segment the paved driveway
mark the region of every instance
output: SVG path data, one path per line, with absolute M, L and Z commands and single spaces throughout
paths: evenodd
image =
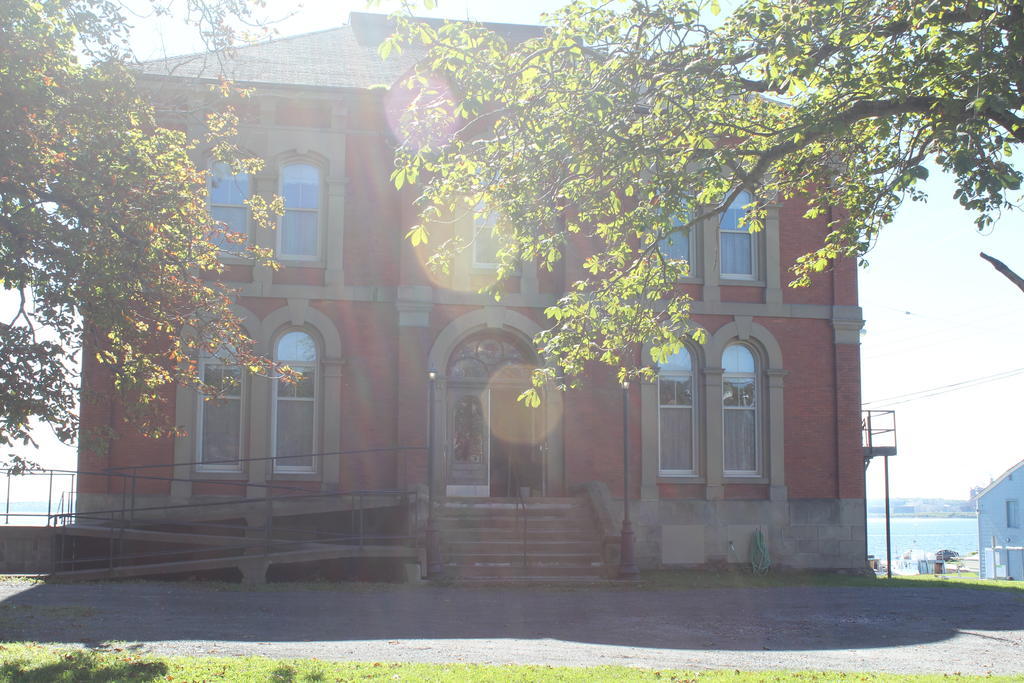
M 820 669 L 906 672 L 1023 674 L 1024 666 L 1024 596 L 1017 593 L 949 588 L 839 588 L 797 587 L 661 591 L 614 588 L 508 589 L 421 586 L 375 586 L 322 590 L 216 591 L 195 584 L 147 583 L 65 585 L 0 584 L 0 636 L 4 641 L 29 640 L 67 644 L 136 643 L 147 652 L 189 655 L 250 655 L 377 661 L 524 663 L 563 665 L 617 664 L 658 668 Z

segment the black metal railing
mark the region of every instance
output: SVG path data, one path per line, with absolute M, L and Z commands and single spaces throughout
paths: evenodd
M 424 447 L 390 447 L 287 456 L 313 461 L 312 472 L 322 476 L 317 480 L 274 480 L 253 482 L 229 478 L 232 473 L 244 478 L 247 464 L 286 459 L 269 457 L 238 459 L 238 472 L 218 472 L 219 478 L 205 478 L 199 461 L 120 466 L 100 471 L 50 469 L 0 470 L 6 479 L 3 523 L 43 522 L 50 527 L 78 527 L 74 531 L 56 534 L 54 571 L 126 564 L 142 564 L 186 558 L 193 559 L 236 553 L 257 556 L 297 549 L 331 545 L 416 544 L 421 533 L 416 491 L 399 488 L 357 488 L 343 490 L 310 490 L 310 486 L 321 486 L 326 458 L 338 458 L 337 471 L 341 476 L 344 458 L 384 453 L 402 457 L 404 479 L 408 481 L 408 455 L 426 452 Z M 162 484 L 167 497 L 176 482 L 205 485 L 207 489 L 244 490 L 246 494 L 213 500 L 194 500 L 182 503 L 154 504 L 152 500 L 140 503 L 140 489 Z M 11 488 L 14 477 L 46 477 L 48 481 L 47 511 L 12 511 Z M 133 529 L 143 531 L 173 529 L 166 538 L 187 548 L 124 552 L 123 546 Z M 347 528 L 320 529 L 303 527 L 283 519 L 318 512 L 337 513 L 347 524 Z M 78 488 L 102 489 L 97 495 L 120 496 L 120 503 L 82 511 L 78 504 Z M 106 539 L 104 556 L 81 556 L 75 551 L 80 536 Z M 385 508 L 398 509 L 405 518 L 389 524 L 383 533 L 379 522 L 368 528 L 368 515 Z M 204 542 L 210 547 L 197 547 L 187 539 Z M 187 468 L 184 476 L 176 476 L 179 468 Z M 105 479 L 101 487 L 89 479 Z M 316 506 L 321 501 L 335 501 L 324 506 Z M 247 495 L 255 490 L 263 495 Z
M 243 554 L 259 557 L 292 550 L 315 549 L 310 547 L 416 544 L 419 534 L 417 495 L 415 491 L 387 490 L 333 492 L 145 507 L 138 511 L 167 513 L 169 517 L 158 517 L 150 514 L 140 518 L 110 519 L 109 510 L 67 514 L 74 519 L 74 527 L 64 519 L 57 522 L 56 526 L 79 531 L 93 523 L 106 532 L 104 553 L 82 555 L 66 545 L 76 541 L 68 534 L 58 534 L 54 568 L 56 572 L 180 560 Z M 287 510 L 275 509 L 282 502 L 312 501 L 320 499 L 350 501 L 349 510 L 339 507 L 333 511 L 348 515 L 348 529 L 326 530 L 299 526 L 278 520 L 278 513 L 296 512 L 294 506 Z M 381 533 L 367 532 L 366 519 L 371 510 L 367 499 L 380 499 L 406 511 L 404 529 Z M 124 553 L 122 546 L 133 530 L 165 532 L 172 541 L 188 547 Z M 227 506 L 235 506 L 229 513 L 232 518 L 249 517 L 258 514 L 262 523 L 253 523 L 249 518 L 237 522 L 177 518 L 173 513 L 188 509 L 202 510 L 214 518 Z M 207 548 L 193 542 L 200 537 L 208 541 L 218 541 Z M 163 531 L 172 526 L 176 531 Z
M 870 449 L 890 449 L 895 453 L 896 447 L 896 423 L 894 410 L 862 410 L 861 432 L 862 436 L 862 447 Z

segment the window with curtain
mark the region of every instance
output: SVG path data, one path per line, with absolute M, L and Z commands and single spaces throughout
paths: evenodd
M 283 258 L 313 260 L 319 256 L 319 235 L 321 188 L 321 173 L 318 167 L 308 164 L 292 164 L 283 167 L 281 171 L 281 194 L 284 200 L 285 210 L 280 226 L 278 255 Z
M 1020 528 L 1020 523 L 1019 504 L 1017 500 L 1006 500 L 1006 510 L 1007 528 Z
M 248 207 L 244 204 L 250 195 L 250 180 L 247 173 L 233 173 L 229 165 L 218 161 L 213 164 L 210 169 L 208 185 L 210 214 L 213 219 L 223 224 L 226 231 L 248 235 Z M 236 251 L 240 249 L 240 245 L 229 243 L 223 236 L 217 235 L 213 242 L 224 251 Z
M 673 216 L 671 222 L 672 232 L 664 237 L 659 242 L 659 248 L 662 255 L 668 259 L 683 260 L 691 264 L 692 240 L 690 230 L 682 231 L 678 230 L 684 225 L 684 219 L 677 216 Z
M 695 398 L 692 357 L 688 349 L 683 348 L 664 362 L 659 368 L 658 377 L 659 405 L 659 473 L 666 476 L 696 474 L 695 451 L 696 432 L 695 427 Z
M 215 358 L 203 358 L 200 362 L 200 375 L 203 381 L 217 390 L 218 394 L 214 396 L 200 395 L 196 427 L 197 441 L 197 469 L 205 471 L 241 471 L 242 413 L 242 374 L 239 368 L 226 365 L 222 360 Z
M 752 279 L 756 278 L 756 238 L 742 222 L 745 211 L 744 207 L 752 201 L 748 192 L 741 192 L 722 215 L 720 222 L 720 264 L 721 276 L 725 278 Z
M 732 344 L 725 349 L 722 362 L 723 372 L 723 393 L 724 469 L 726 475 L 759 475 L 759 458 L 758 435 L 759 430 L 757 362 L 750 348 L 741 344 Z
M 317 431 L 317 367 L 318 355 L 316 343 L 308 333 L 300 331 L 290 331 L 281 336 L 275 347 L 275 359 L 287 366 L 299 375 L 298 381 L 292 383 L 279 379 L 275 381 L 274 412 L 273 420 L 274 432 L 274 469 L 279 472 L 311 472 L 315 470 L 314 454 L 318 446 Z

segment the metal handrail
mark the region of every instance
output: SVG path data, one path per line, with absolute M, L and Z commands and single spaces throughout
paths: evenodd
M 132 528 L 133 520 L 121 518 L 121 524 L 111 524 L 107 556 L 64 559 L 62 537 L 60 553 L 55 557 L 54 568 L 57 572 L 68 567 L 105 561 L 109 568 L 131 561 L 142 560 L 155 561 L 185 554 L 194 559 L 198 556 L 235 551 L 243 552 L 261 546 L 264 556 L 293 547 L 311 544 L 340 546 L 354 543 L 363 546 L 368 542 L 381 541 L 395 542 L 413 540 L 414 536 L 399 534 L 366 534 L 363 517 L 365 512 L 362 502 L 363 498 L 400 495 L 406 507 L 415 505 L 416 491 L 382 490 L 318 493 L 301 496 L 267 497 L 263 498 L 147 507 L 147 511 L 170 510 L 192 507 L 207 507 L 241 503 L 266 505 L 266 513 L 263 526 L 252 526 L 246 523 L 236 524 L 184 521 L 178 523 L 186 526 L 245 532 L 263 532 L 263 537 L 224 535 L 225 539 L 232 542 L 211 547 L 194 547 L 127 554 L 114 551 L 122 545 L 125 533 Z M 273 525 L 273 504 L 275 500 L 303 498 L 329 498 L 348 497 L 361 502 L 351 510 L 358 513 L 358 530 L 348 534 L 325 532 L 317 530 Z M 91 513 L 65 513 L 65 519 L 109 521 L 105 515 L 112 511 L 95 511 Z M 300 533 L 304 538 L 279 538 L 276 533 Z M 161 519 L 144 519 L 145 524 L 159 524 Z
M 38 469 L 15 473 L 13 468 L 0 469 L 7 477 L 7 493 L 4 512 L 5 523 L 12 518 L 43 518 L 44 512 L 11 512 L 10 478 L 19 474 L 49 477 L 46 524 L 59 529 L 74 524 L 98 522 L 109 527 L 109 533 L 100 533 L 98 539 L 106 539 L 107 547 L 99 556 L 78 557 L 79 544 L 71 534 L 58 533 L 55 540 L 54 570 L 87 566 L 94 567 L 157 562 L 174 557 L 202 559 L 218 553 L 252 553 L 261 546 L 263 555 L 305 545 L 388 544 L 414 541 L 418 524 L 411 518 L 416 512 L 417 492 L 398 488 L 339 491 L 310 490 L 310 485 L 320 486 L 323 482 L 292 482 L 273 480 L 258 483 L 220 478 L 214 479 L 176 476 L 175 467 L 190 467 L 202 463 L 188 462 L 120 466 L 98 471 L 59 469 Z M 351 506 L 346 513 L 344 503 L 337 509 L 349 516 L 351 527 L 346 531 L 324 531 L 274 524 L 274 501 L 351 500 Z M 137 485 L 140 480 L 146 482 L 178 482 L 263 490 L 266 494 L 258 498 L 227 496 L 223 499 L 159 505 L 137 505 Z M 167 531 L 172 534 L 186 530 L 192 534 L 223 535 L 225 540 L 212 547 L 188 541 L 188 532 L 181 539 L 182 547 L 142 552 L 123 552 L 128 533 L 136 524 L 158 530 L 160 526 L 184 527 Z M 367 533 L 366 499 L 387 497 L 408 509 L 410 518 L 407 528 L 396 528 L 393 533 Z M 112 494 L 120 493 L 120 506 L 85 512 L 76 510 L 77 487 L 83 476 L 108 480 L 103 489 Z M 177 512 L 188 509 L 217 511 L 227 506 L 241 506 L 229 517 L 252 517 L 252 505 L 266 506 L 263 524 L 236 523 L 173 519 Z M 343 457 L 392 451 L 397 456 L 428 449 L 419 446 L 377 448 L 288 456 L 314 459 L 315 466 L 327 457 Z M 54 481 L 69 476 L 71 489 L 54 494 Z M 276 460 L 272 457 L 240 458 L 238 463 Z M 152 471 L 171 468 L 165 473 Z M 323 472 L 322 463 L 315 468 Z
M 528 510 L 523 492 L 523 485 L 521 487 L 520 476 L 514 477 L 517 495 L 516 500 L 516 516 L 518 517 L 520 506 L 522 510 L 521 556 L 522 567 L 525 569 L 528 563 L 527 557 L 528 521 Z M 517 469 L 517 464 L 510 462 L 509 470 L 511 476 L 512 470 Z
M 229 462 L 233 463 L 272 461 L 297 458 L 322 458 L 330 456 L 354 455 L 387 452 L 426 451 L 428 446 L 413 446 L 409 447 L 386 447 L 330 452 L 295 454 L 287 456 L 267 456 L 252 458 L 240 458 Z M 130 465 L 111 467 L 106 470 L 112 472 L 129 469 L 134 470 L 186 466 L 209 465 L 213 463 L 195 460 L 184 462 L 151 464 L 147 465 Z M 224 472 L 224 474 L 233 474 L 236 472 Z
M 264 504 L 268 500 L 292 500 L 314 498 L 327 498 L 361 496 L 390 496 L 413 493 L 405 490 L 397 489 L 389 490 L 381 490 L 338 492 L 310 493 L 302 495 L 296 495 L 276 497 L 271 496 L 260 498 L 240 498 L 221 501 L 208 501 L 132 508 L 132 512 L 146 512 L 210 507 L 245 504 Z M 105 517 L 99 515 L 117 514 L 127 511 L 123 508 L 113 508 L 104 510 L 94 510 L 87 513 L 70 512 L 63 515 L 52 515 L 53 517 L 76 518 L 95 518 L 110 521 Z
M 137 508 L 136 500 L 137 481 L 185 482 L 223 487 L 243 487 L 267 490 L 268 496 L 287 491 L 299 495 L 311 494 L 309 487 L 290 485 L 277 479 L 266 483 L 258 483 L 245 481 L 174 476 L 173 468 L 184 466 L 189 467 L 201 464 L 198 460 L 189 462 L 118 466 L 99 471 L 74 470 L 58 468 L 36 469 L 17 471 L 13 468 L 2 468 L 0 472 L 6 476 L 6 494 L 3 514 L 4 524 L 9 524 L 12 517 L 33 519 L 45 518 L 48 526 L 67 520 L 69 514 L 75 510 L 77 493 L 76 481 L 81 477 L 97 477 L 121 480 L 122 507 L 103 511 L 108 514 L 124 517 L 149 508 Z M 11 476 L 48 476 L 49 483 L 46 513 L 38 512 L 11 512 Z M 388 447 L 293 455 L 293 456 L 246 458 L 238 459 L 239 463 L 266 461 L 290 458 L 311 458 L 322 460 L 327 457 L 338 457 L 387 452 L 403 455 L 411 451 L 426 451 L 426 446 Z M 70 489 L 60 493 L 57 514 L 54 514 L 54 495 L 53 486 L 55 477 L 70 477 Z M 139 471 L 172 468 L 172 475 L 144 474 Z M 226 502 L 245 502 L 248 498 L 236 498 Z M 192 507 L 203 504 L 196 503 L 185 507 Z

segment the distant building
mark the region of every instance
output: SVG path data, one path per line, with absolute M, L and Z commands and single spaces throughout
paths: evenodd
M 980 562 L 980 575 L 984 578 L 1003 578 L 1024 579 L 1024 532 L 1022 526 L 1021 501 L 1024 501 L 1024 460 L 1022 460 L 977 494 L 975 499 L 978 511 Z

